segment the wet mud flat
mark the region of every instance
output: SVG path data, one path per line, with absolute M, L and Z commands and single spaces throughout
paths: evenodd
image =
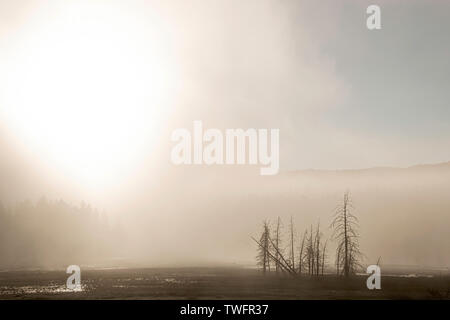
M 81 291 L 71 291 L 66 286 L 67 275 L 64 270 L 58 271 L 0 271 L 0 299 L 450 299 L 450 275 L 441 275 L 422 277 L 381 276 L 381 290 L 368 290 L 366 284 L 367 275 L 355 276 L 348 280 L 331 275 L 314 278 L 308 276 L 296 277 L 275 275 L 263 276 L 256 270 L 236 268 L 134 268 L 132 269 L 118 269 L 84 270 L 81 274 Z

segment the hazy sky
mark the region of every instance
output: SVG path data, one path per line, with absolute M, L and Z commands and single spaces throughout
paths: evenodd
M 443 1 L 378 1 L 382 11 L 382 30 L 370 31 L 366 28 L 366 7 L 374 1 L 188 1 L 0 1 L 0 131 L 3 140 L 23 155 L 2 154 L 2 162 L 20 157 L 35 163 L 40 162 L 66 178 L 89 182 L 96 189 L 135 172 L 141 172 L 158 159 L 168 165 L 170 132 L 177 127 L 192 127 L 192 120 L 202 120 L 205 127 L 232 128 L 280 128 L 281 170 L 313 168 L 324 169 L 355 168 L 378 166 L 408 166 L 420 163 L 444 162 L 450 160 L 450 131 L 448 39 L 450 3 Z

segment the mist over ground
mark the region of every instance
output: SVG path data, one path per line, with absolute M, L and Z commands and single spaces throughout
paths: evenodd
M 450 234 L 448 234 L 450 202 L 450 163 L 404 168 L 377 168 L 360 170 L 327 171 L 309 170 L 283 173 L 271 177 L 255 175 L 257 168 L 248 167 L 215 169 L 206 167 L 174 168 L 157 190 L 133 203 L 119 215 L 115 217 L 84 204 L 75 205 L 43 198 L 35 203 L 23 202 L 0 210 L 2 245 L 0 252 L 2 267 L 54 267 L 65 264 L 108 265 L 184 266 L 207 265 L 255 265 L 256 246 L 250 237 L 258 237 L 264 220 L 275 222 L 278 216 L 282 218 L 286 232 L 291 215 L 296 225 L 297 246 L 304 230 L 320 222 L 325 238 L 331 237 L 330 225 L 334 209 L 341 201 L 345 191 L 350 190 L 354 208 L 352 212 L 359 218 L 362 250 L 366 256 L 365 263 L 374 264 L 380 256 L 384 264 L 441 267 L 449 267 Z M 329 239 L 328 264 L 332 268 L 335 247 Z

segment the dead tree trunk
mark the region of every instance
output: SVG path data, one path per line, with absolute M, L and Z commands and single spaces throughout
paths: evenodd
M 316 269 L 316 273 L 317 277 L 319 275 L 320 265 L 320 240 L 321 236 L 320 231 L 320 223 L 319 225 L 318 223 L 316 232 L 315 251 Z
M 291 215 L 290 224 L 290 249 L 291 247 L 290 255 L 292 267 L 295 271 L 295 261 L 294 244 L 294 228 L 293 219 Z
M 305 231 L 302 238 L 301 247 L 300 245 L 299 260 L 298 264 L 299 266 L 299 275 L 303 274 L 302 273 L 302 269 L 304 264 L 304 255 L 305 239 L 307 235 L 307 230 L 305 230 Z
M 326 249 L 328 240 L 326 240 L 322 250 L 322 254 L 321 273 L 322 277 L 324 274 L 325 259 L 326 255 Z
M 275 244 L 277 248 L 280 248 L 280 231 L 281 221 L 280 217 L 278 217 L 277 222 L 275 237 Z M 279 263 L 277 262 L 275 262 L 275 265 L 276 273 L 279 273 L 280 269 Z M 277 261 L 279 260 L 278 250 L 275 255 Z

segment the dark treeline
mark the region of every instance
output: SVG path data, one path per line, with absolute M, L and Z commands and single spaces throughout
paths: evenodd
M 279 216 L 275 224 L 264 220 L 262 232 L 259 239 L 251 238 L 256 242 L 258 250 L 257 263 L 263 273 L 274 272 L 278 274 L 287 274 L 295 276 L 307 275 L 312 276 L 319 276 L 323 275 L 327 266 L 327 251 L 328 239 L 324 239 L 320 223 L 313 227 L 312 225 L 303 232 L 299 240 L 296 236 L 296 230 L 292 216 L 287 229 L 283 234 L 283 225 Z M 348 192 L 345 192 L 342 203 L 336 207 L 331 224 L 332 232 L 331 240 L 336 242 L 335 271 L 337 275 L 349 276 L 356 273 L 362 266 L 360 262 L 362 257 L 359 247 L 358 221 L 355 215 L 351 213 L 352 203 Z
M 105 215 L 100 214 L 88 205 L 84 204 L 77 206 L 71 205 L 61 201 L 48 201 L 44 197 L 36 203 L 27 201 L 16 204 L 13 208 L 6 208 L 0 204 L 0 268 L 40 267 L 54 267 L 62 265 L 96 263 L 106 258 L 113 256 L 117 249 L 115 239 L 123 239 L 120 227 L 110 225 Z

